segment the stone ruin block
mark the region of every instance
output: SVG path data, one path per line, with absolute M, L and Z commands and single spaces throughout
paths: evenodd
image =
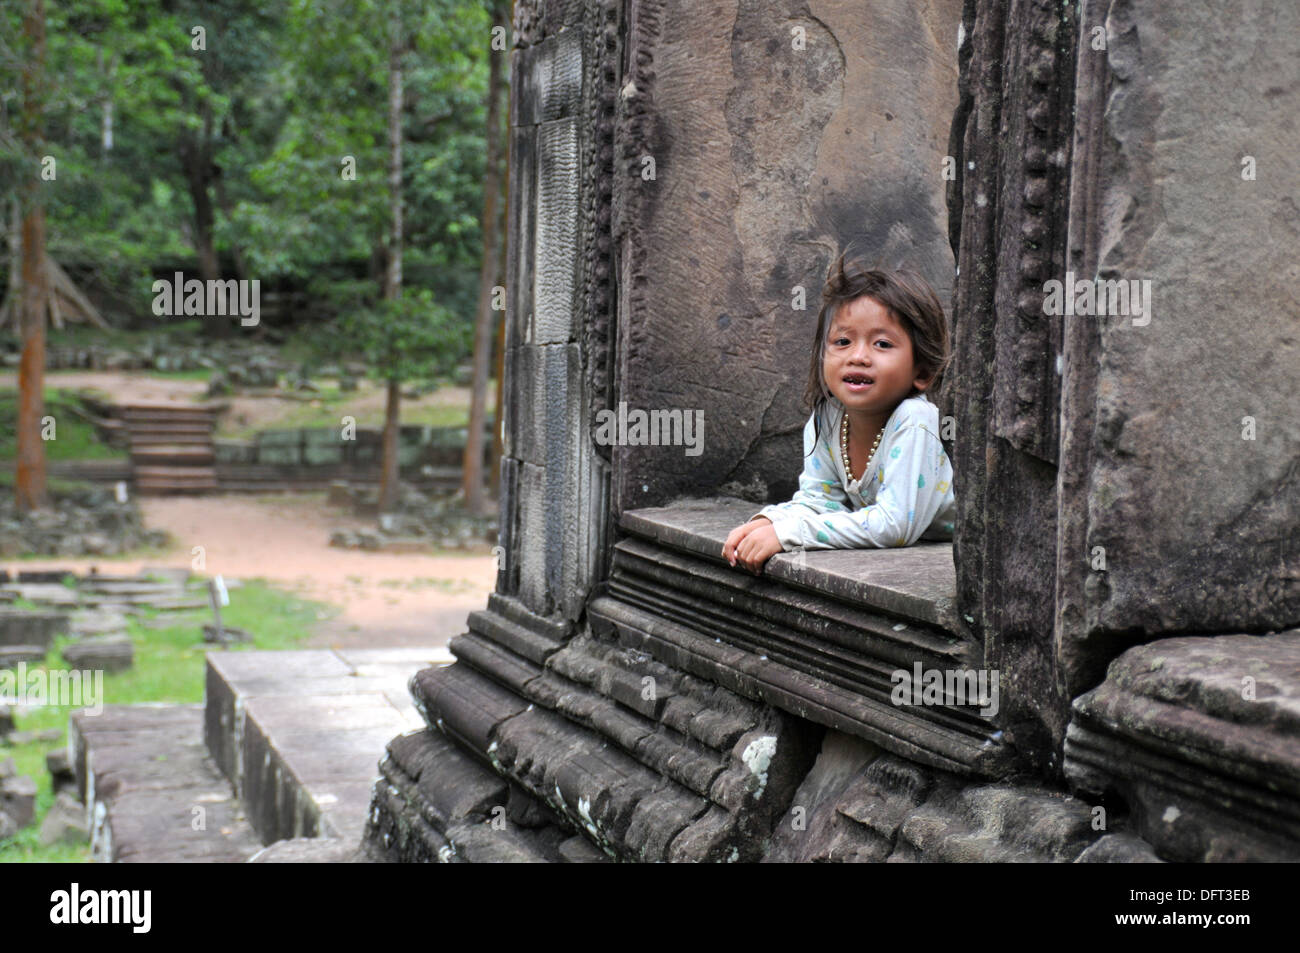
M 1275 120 L 1294 111 L 1295 10 L 1215 23 L 1117 0 L 818 3 L 521 0 L 515 5 L 507 342 L 507 417 L 499 591 L 453 646 L 457 664 L 417 675 L 411 689 L 430 730 L 391 748 L 373 803 L 368 843 L 391 859 L 1008 861 L 1113 862 L 1294 858 L 1296 813 L 1287 701 L 1300 680 L 1289 654 L 1299 620 L 1294 488 L 1297 435 L 1285 370 L 1293 345 L 1294 129 Z M 951 592 L 906 593 L 904 556 L 836 552 L 822 561 L 775 558 L 764 580 L 737 582 L 716 565 L 710 529 L 660 525 L 643 510 L 692 495 L 702 514 L 730 519 L 718 498 L 787 499 L 797 476 L 803 366 L 823 274 L 833 252 L 848 244 L 884 264 L 916 266 L 951 307 L 956 362 L 940 410 L 954 419 L 959 514 Z M 898 714 L 879 698 L 890 665 L 922 658 L 1000 670 L 1007 693 L 996 721 Z M 679 447 L 593 446 L 593 415 L 617 406 L 706 410 L 704 455 L 688 458 Z M 1086 316 L 1051 313 L 1046 282 L 1069 276 L 1153 282 L 1150 315 Z M 780 763 L 756 805 L 757 761 L 770 737 Z M 1264 702 L 1233 701 L 1227 677 L 1254 677 Z M 1241 360 L 1231 367 L 1205 360 L 1205 341 L 1225 339 Z M 1220 63 L 1248 79 L 1223 92 Z M 1246 128 L 1274 130 L 1267 141 L 1241 141 Z M 661 688 L 651 699 L 637 691 L 646 676 Z M 1261 174 L 1241 176 L 1246 151 Z M 515 826 L 490 826 L 499 807 Z
M 1077 699 L 1065 747 L 1067 779 L 1081 792 L 1119 794 L 1133 811 L 1136 832 L 1163 858 L 1174 861 L 1300 861 L 1300 629 L 1269 635 L 1233 635 L 1164 639 L 1131 649 L 1111 664 L 1106 681 Z

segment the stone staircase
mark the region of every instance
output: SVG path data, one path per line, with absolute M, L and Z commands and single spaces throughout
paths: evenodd
M 118 406 L 117 412 L 127 436 L 136 490 L 143 495 L 214 492 L 218 489 L 213 436 L 217 417 L 224 409 L 224 405 L 137 404 Z
M 94 858 L 102 862 L 329 862 L 367 859 L 359 849 L 379 756 L 394 732 L 408 732 L 422 724 L 405 687 L 414 672 L 449 661 L 443 648 L 397 649 L 213 652 L 208 654 L 205 705 L 158 704 L 105 707 L 102 713 L 78 712 L 70 718 L 69 755 L 87 810 Z

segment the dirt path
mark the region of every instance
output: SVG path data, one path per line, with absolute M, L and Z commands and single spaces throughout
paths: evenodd
M 232 495 L 191 498 L 157 498 L 141 500 L 147 527 L 167 530 L 175 543 L 168 553 L 143 560 L 57 559 L 21 562 L 21 569 L 70 568 L 81 572 L 96 564 L 105 572 L 134 572 L 145 566 L 191 567 L 193 547 L 202 545 L 206 574 L 238 578 L 260 578 L 308 598 L 340 607 L 340 615 L 322 624 L 308 647 L 443 645 L 453 636 L 464 631 L 467 612 L 484 607 L 495 582 L 494 560 L 485 546 L 480 554 L 452 555 L 388 554 L 330 548 L 327 543 L 332 529 L 365 527 L 369 521 L 344 515 L 324 503 L 323 494 L 288 494 L 257 497 Z
M 45 384 L 46 388 L 81 389 L 94 389 L 104 392 L 120 403 L 167 403 L 176 402 L 187 404 L 202 398 L 207 386 L 204 381 L 155 378 L 141 372 L 94 371 L 45 371 Z M 17 389 L 17 375 L 14 371 L 0 372 L 0 389 Z

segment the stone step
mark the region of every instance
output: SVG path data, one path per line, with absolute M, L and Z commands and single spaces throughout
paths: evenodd
M 244 862 L 262 846 L 227 782 L 208 755 L 202 741 L 203 706 L 162 704 L 156 705 L 107 706 L 99 715 L 83 710 L 70 716 L 69 756 L 87 814 L 93 856 L 99 862 Z
M 467 754 L 439 731 L 427 729 L 393 738 L 380 766 L 384 779 L 376 786 L 364 844 L 374 859 L 389 862 L 598 862 L 609 858 L 571 831 L 542 804 L 495 773 L 487 764 Z
M 138 423 L 159 422 L 211 422 L 217 417 L 223 408 L 218 406 L 206 406 L 158 404 L 154 405 L 134 405 L 118 407 L 117 416 L 126 423 L 128 427 Z
M 209 426 L 201 424 L 184 424 L 180 425 L 164 424 L 131 427 L 129 434 L 129 440 L 133 446 L 142 443 L 195 442 L 212 445 L 213 441 L 212 431 Z
M 34 645 L 0 645 L 0 669 L 16 668 L 21 663 L 35 664 L 43 661 L 47 653 L 46 647 Z
M 198 442 L 186 443 L 177 441 L 166 443 L 153 442 L 132 444 L 131 452 L 132 461 L 138 465 L 156 465 L 195 466 L 210 465 L 215 459 L 215 454 L 211 445 Z
M 158 594 L 171 595 L 184 591 L 182 584 L 175 582 L 158 582 L 131 578 L 125 579 L 111 579 L 100 576 L 96 577 L 86 577 L 79 582 L 79 589 L 84 592 L 93 592 L 105 594 L 132 595 L 154 595 Z
M 360 842 L 380 759 L 390 738 L 423 725 L 406 689 L 415 672 L 452 660 L 444 648 L 404 648 L 396 649 L 212 652 L 207 655 L 205 737 L 213 758 L 243 800 L 251 824 L 265 842 L 296 838 L 335 837 L 352 844 Z
M 199 465 L 193 466 L 148 465 L 136 467 L 136 475 L 137 489 L 150 482 L 211 482 L 215 484 L 215 472 L 212 467 Z
M 762 840 L 751 836 L 782 813 L 810 754 L 802 732 L 787 715 L 659 666 L 657 682 L 669 696 L 653 721 L 561 674 L 561 669 L 597 684 L 609 683 L 616 648 L 575 647 L 568 663 L 557 652 L 543 672 L 524 660 L 465 635 L 453 643 L 458 665 L 419 672 L 410 688 L 435 736 L 456 742 L 536 800 L 572 834 L 582 833 L 609 857 L 637 861 L 757 859 Z M 509 843 L 490 838 L 475 819 L 481 808 L 459 823 L 447 810 L 445 828 L 429 805 L 456 803 L 475 789 L 449 758 L 410 757 L 395 738 L 383 768 L 388 785 L 377 787 L 368 842 L 384 851 L 395 838 L 401 859 L 430 857 L 467 860 L 496 859 L 497 853 L 536 852 L 542 859 L 566 859 L 530 841 Z M 736 716 L 748 716 L 738 738 L 730 725 Z M 709 738 L 723 750 L 692 740 L 691 733 Z M 701 704 L 674 705 L 674 698 Z

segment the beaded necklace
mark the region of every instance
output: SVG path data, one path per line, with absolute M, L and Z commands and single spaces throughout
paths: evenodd
M 847 412 L 843 415 L 840 438 L 841 451 L 844 468 L 850 482 L 854 481 L 848 447 L 849 419 Z M 874 442 L 869 455 L 866 467 L 863 472 L 864 479 L 869 471 L 876 452 L 879 446 L 885 428 L 882 427 Z

